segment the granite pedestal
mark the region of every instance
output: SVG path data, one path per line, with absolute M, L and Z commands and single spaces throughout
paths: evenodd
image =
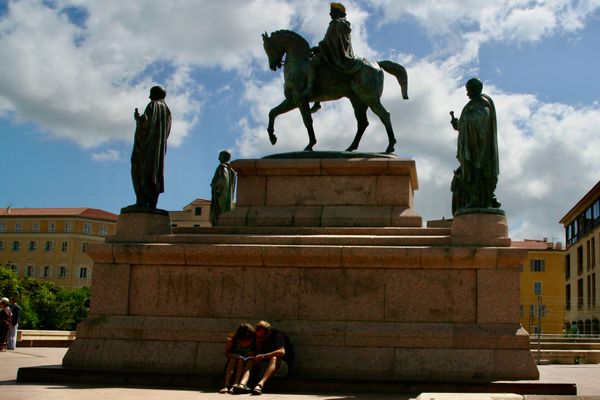
M 425 228 L 414 226 L 419 218 L 412 208 L 412 195 L 418 186 L 414 162 L 405 160 L 315 160 L 291 163 L 287 160 L 243 160 L 233 163 L 239 174 L 238 207 L 226 215 L 227 227 L 174 229 L 173 234 L 158 235 L 152 243 L 139 243 L 116 236 L 102 245 L 90 245 L 88 251 L 94 262 L 91 311 L 88 319 L 77 327 L 77 338 L 62 362 L 67 367 L 183 372 L 217 376 L 223 372 L 225 336 L 242 321 L 265 319 L 288 334 L 294 344 L 296 359 L 292 371 L 297 378 L 364 379 L 396 381 L 440 381 L 451 382 L 537 379 L 539 375 L 529 348 L 529 335 L 519 327 L 519 272 L 527 250 L 508 247 L 509 241 L 499 239 L 491 245 L 456 244 L 455 228 Z M 386 207 L 390 211 L 384 219 L 377 213 L 342 211 L 344 207 Z M 336 218 L 324 218 L 334 214 L 353 219 L 346 226 Z M 495 225 L 479 232 L 494 232 L 494 238 L 503 237 Z M 396 209 L 410 214 L 408 219 L 399 218 Z M 338 207 L 329 215 L 327 207 Z M 316 206 L 320 212 L 307 210 Z M 300 215 L 315 215 L 304 219 Z

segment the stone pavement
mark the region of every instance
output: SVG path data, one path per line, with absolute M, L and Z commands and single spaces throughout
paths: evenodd
M 67 400 L 103 400 L 107 399 L 150 400 L 205 400 L 230 398 L 229 396 L 206 391 L 127 387 L 107 387 L 75 385 L 16 384 L 17 368 L 60 364 L 67 348 L 19 348 L 15 351 L 0 352 L 0 400 L 54 399 Z M 517 399 L 533 400 L 554 399 L 574 400 L 572 399 L 600 400 L 600 365 L 554 365 L 540 366 L 540 382 L 567 383 L 577 383 L 578 396 L 536 396 L 530 395 L 513 397 Z M 263 400 L 308 400 L 312 399 L 333 400 L 406 400 L 417 396 L 382 394 L 355 394 L 351 393 L 333 394 L 293 394 L 269 393 L 267 385 L 266 392 L 259 398 Z M 477 396 L 462 394 L 428 394 L 420 396 L 420 400 L 433 398 L 437 400 L 462 399 L 477 400 L 497 398 L 493 393 Z M 237 396 L 243 398 L 247 396 Z

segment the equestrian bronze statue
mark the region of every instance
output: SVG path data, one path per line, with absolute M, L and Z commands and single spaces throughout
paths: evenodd
M 320 102 L 335 100 L 345 97 L 351 101 L 357 122 L 357 131 L 353 141 L 345 151 L 353 151 L 357 149 L 363 134 L 368 125 L 367 112 L 368 107 L 379 117 L 385 127 L 389 143 L 384 153 L 393 153 L 396 142 L 389 113 L 380 102 L 384 81 L 383 70 L 395 76 L 400 85 L 403 99 L 408 99 L 407 88 L 408 83 L 407 72 L 403 66 L 391 61 L 372 62 L 364 59 L 354 58 L 352 67 L 344 71 L 326 62 L 319 62 L 315 72 L 311 61 L 315 48 L 311 50 L 307 41 L 297 33 L 287 30 L 279 30 L 269 35 L 265 32 L 262 36 L 264 48 L 268 56 L 270 69 L 274 71 L 284 66 L 284 100 L 269 112 L 268 132 L 270 141 L 274 145 L 277 140 L 274 130 L 274 121 L 277 116 L 299 107 L 310 140 L 304 151 L 311 151 L 317 141 L 315 136 L 309 103 L 315 102 L 312 112 L 317 111 Z M 312 81 L 310 87 L 306 86 L 309 79 Z M 340 17 L 330 23 L 330 30 L 334 22 Z

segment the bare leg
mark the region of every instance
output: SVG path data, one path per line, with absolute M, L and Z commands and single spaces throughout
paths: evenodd
M 388 136 L 389 143 L 387 148 L 385 152 L 387 154 L 393 153 L 395 149 L 394 147 L 396 143 L 396 141 L 391 123 L 390 113 L 384 108 L 379 99 L 376 99 L 370 106 L 372 110 L 380 119 L 384 125 Z
M 272 145 L 275 145 L 277 138 L 274 132 L 274 121 L 276 117 L 289 111 L 297 107 L 294 103 L 286 98 L 286 99 L 277 106 L 270 110 L 269 115 L 268 132 L 270 141 Z
M 232 359 L 234 358 L 228 360 L 225 373 L 224 384 L 224 388 L 219 391 L 219 393 L 227 393 L 229 388 L 232 386 L 232 382 L 231 382 L 233 375 L 236 363 L 236 359 Z
M 257 385 L 258 387 L 259 385 L 262 391 L 262 389 L 267 381 L 272 377 L 276 370 L 277 364 L 277 359 L 278 358 L 274 357 L 270 359 L 268 364 L 265 370 L 263 375 Z
M 354 109 L 355 116 L 357 121 L 357 132 L 354 139 L 352 144 L 345 150 L 349 152 L 356 150 L 360 143 L 362 136 L 366 129 L 369 124 L 367 117 L 367 110 L 368 106 L 361 101 L 351 99 L 352 104 Z
M 300 110 L 304 124 L 307 130 L 309 138 L 309 144 L 305 147 L 304 151 L 313 151 L 313 146 L 317 143 L 313 127 L 313 121 L 312 119 L 308 101 L 304 101 L 300 106 Z
M 236 371 L 236 375 L 235 379 L 233 383 L 235 384 L 240 383 L 243 374 L 245 370 L 245 367 L 247 363 L 241 359 L 237 359 Z

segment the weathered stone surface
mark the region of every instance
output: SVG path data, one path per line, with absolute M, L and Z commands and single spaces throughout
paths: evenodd
M 508 226 L 506 216 L 497 214 L 478 214 L 474 213 L 472 214 L 456 215 L 453 219 L 451 224 L 452 238 L 453 245 L 474 246 L 510 246 L 510 239 L 508 236 Z
M 91 306 L 97 313 L 101 314 L 124 315 L 128 314 L 128 302 L 130 282 L 130 264 L 108 264 L 94 263 L 94 278 L 92 281 L 92 292 L 98 295 L 91 297 Z
M 493 269 L 495 270 L 482 269 L 477 271 L 477 291 L 478 295 L 477 304 L 477 321 L 484 323 L 509 323 L 518 321 L 520 317 L 519 312 L 519 270 L 515 269 L 511 270 Z
M 389 321 L 438 322 L 446 322 L 463 323 L 476 321 L 476 272 L 472 270 L 445 271 L 441 270 L 387 270 L 388 278 L 386 284 L 385 320 Z
M 149 242 L 147 243 L 156 242 L 159 235 L 171 234 L 171 222 L 169 216 L 155 213 L 120 213 L 116 229 L 116 234 L 107 238 L 107 242 Z
M 422 226 L 422 220 L 413 209 L 413 191 L 419 189 L 414 161 L 392 158 L 367 158 L 327 159 L 270 159 L 233 161 L 232 166 L 238 173 L 237 207 L 242 209 L 221 215 L 219 225 L 227 226 Z
M 395 350 L 395 360 L 394 379 L 404 380 L 465 381 L 488 380 L 492 377 L 506 376 L 497 373 L 502 371 L 496 371 L 494 367 L 494 350 L 478 349 L 414 349 L 400 348 Z
M 385 275 L 378 271 L 364 271 L 353 269 L 302 269 L 299 305 L 300 303 L 299 319 L 316 320 L 383 320 L 385 302 L 384 293 L 380 289 L 385 286 Z

